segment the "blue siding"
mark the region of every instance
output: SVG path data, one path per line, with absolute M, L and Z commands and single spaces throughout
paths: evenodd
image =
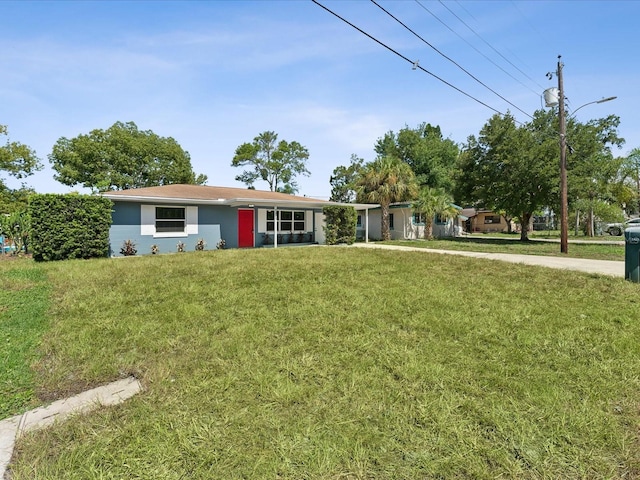
M 141 203 L 127 202 L 114 202 L 114 207 L 112 215 L 112 225 L 110 229 L 110 256 L 120 256 L 120 250 L 125 240 L 130 240 L 135 243 L 138 255 L 151 254 L 151 245 L 157 245 L 160 253 L 177 252 L 177 242 L 185 243 L 185 251 L 194 251 L 198 240 L 203 239 L 206 243 L 205 250 L 214 250 L 221 239 L 225 240 L 226 248 L 238 248 L 238 208 L 234 207 L 210 205 L 183 205 L 186 206 L 198 206 L 198 234 L 192 234 L 187 236 L 155 238 L 151 235 L 141 235 Z M 254 212 L 254 243 L 256 247 L 263 247 L 264 235 L 258 232 L 258 208 Z M 281 235 L 280 243 L 288 243 L 292 241 L 287 234 Z M 315 218 L 314 213 L 321 210 L 306 209 L 307 215 L 311 215 L 315 226 Z M 143 205 L 151 205 L 153 202 L 144 202 Z M 316 240 L 311 235 L 308 240 Z M 167 205 L 167 201 L 160 204 Z M 271 237 L 271 246 L 274 241 Z
M 217 239 L 214 243 L 210 243 L 208 239 L 204 237 L 207 244 L 207 249 L 215 249 L 218 242 L 221 238 L 225 240 L 226 248 L 237 248 L 238 242 L 238 218 L 237 208 L 233 208 L 226 206 L 219 206 L 199 205 L 198 210 L 199 232 L 209 231 L 213 227 L 217 227 Z
M 120 256 L 120 249 L 126 240 L 132 240 L 136 245 L 138 252 L 142 254 L 150 251 L 151 244 L 147 245 L 141 245 L 140 225 L 141 221 L 141 212 L 139 204 L 120 202 L 122 203 L 114 203 L 114 207 L 112 213 L 112 224 L 110 228 L 109 237 L 110 244 L 109 255 L 112 256 L 116 255 Z
M 113 222 L 110 231 L 110 256 L 120 256 L 120 249 L 126 240 L 131 240 L 135 243 L 138 255 L 151 254 L 151 245 L 157 245 L 160 253 L 177 252 L 177 245 L 180 241 L 185 244 L 185 251 L 194 251 L 197 241 L 202 239 L 206 242 L 205 250 L 215 249 L 220 239 L 224 237 L 227 248 L 234 248 L 237 244 L 237 211 L 228 207 L 206 206 L 198 205 L 198 234 L 193 234 L 188 236 L 155 238 L 151 235 L 141 235 L 141 203 L 115 202 L 112 217 Z M 236 232 L 232 238 L 225 237 L 224 232 L 233 232 L 234 224 Z

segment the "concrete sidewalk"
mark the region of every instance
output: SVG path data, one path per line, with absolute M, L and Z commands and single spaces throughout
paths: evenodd
M 429 253 L 455 255 L 514 263 L 540 266 L 559 269 L 570 270 L 599 274 L 617 277 L 624 277 L 625 271 L 625 266 L 623 261 L 613 261 L 582 259 L 577 258 L 544 256 L 513 254 L 460 251 L 434 249 L 380 244 L 376 243 L 354 243 L 353 247 L 363 248 L 384 249 L 402 251 L 415 251 Z
M 141 385 L 138 380 L 132 377 L 124 379 L 84 392 L 69 398 L 56 401 L 47 406 L 34 409 L 23 414 L 0 421 L 0 479 L 4 479 L 7 467 L 12 457 L 15 440 L 25 432 L 44 428 L 62 420 L 71 415 L 89 411 L 100 406 L 114 405 L 120 403 L 141 391 Z

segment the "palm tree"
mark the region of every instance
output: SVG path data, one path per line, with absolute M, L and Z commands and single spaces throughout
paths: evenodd
M 365 165 L 357 182 L 358 201 L 363 202 L 380 204 L 382 213 L 381 224 L 382 239 L 387 240 L 391 239 L 389 227 L 389 207 L 391 203 L 406 201 L 414 198 L 417 194 L 417 187 L 415 175 L 408 164 L 394 157 L 387 156 L 378 159 Z
M 457 217 L 457 210 L 452 205 L 452 200 L 450 196 L 441 189 L 437 189 L 428 187 L 423 187 L 419 193 L 418 198 L 412 205 L 413 210 L 424 216 L 425 222 L 424 238 L 428 240 L 433 239 L 433 222 L 436 215 L 440 215 L 448 219 Z

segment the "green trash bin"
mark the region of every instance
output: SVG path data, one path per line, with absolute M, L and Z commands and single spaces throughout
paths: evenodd
M 640 227 L 631 227 L 626 229 L 624 233 L 625 237 L 625 279 L 636 283 L 640 283 Z

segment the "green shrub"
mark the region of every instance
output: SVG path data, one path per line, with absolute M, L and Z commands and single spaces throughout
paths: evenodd
M 343 243 L 352 244 L 356 241 L 356 231 L 357 213 L 354 207 L 346 206 L 328 206 L 323 208 L 323 212 L 326 218 L 325 235 L 327 244 L 332 245 Z
M 36 261 L 45 261 L 81 258 L 106 257 L 109 253 L 109 231 L 111 224 L 112 201 L 103 197 L 74 194 L 37 194 L 30 197 L 29 212 L 31 219 L 31 250 Z

